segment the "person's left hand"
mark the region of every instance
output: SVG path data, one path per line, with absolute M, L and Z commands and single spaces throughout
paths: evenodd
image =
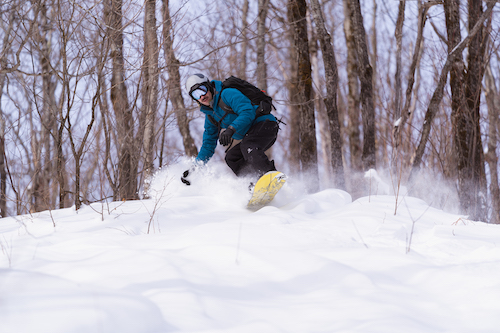
M 221 145 L 226 146 L 230 144 L 231 142 L 232 137 L 235 132 L 235 131 L 234 127 L 230 126 L 226 129 L 220 134 L 219 141 Z

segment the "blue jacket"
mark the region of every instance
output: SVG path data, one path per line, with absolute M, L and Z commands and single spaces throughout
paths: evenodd
M 235 88 L 226 88 L 220 93 L 222 89 L 222 82 L 213 80 L 212 83 L 215 84 L 215 93 L 212 100 L 212 107 L 201 105 L 200 109 L 205 115 L 204 131 L 202 144 L 196 160 L 206 162 L 213 156 L 217 144 L 218 134 L 218 127 L 209 120 L 208 115 L 212 115 L 217 122 L 225 115 L 225 111 L 217 105 L 220 97 L 236 114 L 230 113 L 222 120 L 221 128 L 226 128 L 231 125 L 236 131 L 233 135 L 233 139 L 241 141 L 253 124 L 266 120 L 276 121 L 276 119 L 272 114 L 261 116 L 255 119 L 255 113 L 258 106 L 252 104 L 250 100 L 245 95 Z

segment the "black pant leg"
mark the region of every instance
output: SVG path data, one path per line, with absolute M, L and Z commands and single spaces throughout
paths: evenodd
M 226 163 L 232 170 L 237 176 L 239 176 L 241 170 L 244 166 L 246 162 L 241 151 L 241 142 L 240 142 L 229 150 L 226 154 L 225 159 Z
M 277 138 L 278 126 L 276 122 L 270 121 L 265 121 L 258 123 L 251 128 L 240 144 L 241 145 L 240 149 L 246 163 L 241 171 L 242 173 L 260 176 L 271 170 L 276 170 L 273 161 L 270 161 L 265 153 L 275 142 Z
M 275 142 L 277 138 L 278 126 L 276 122 L 267 120 L 259 123 L 252 126 L 245 136 L 242 141 L 229 150 L 226 154 L 225 160 L 227 164 L 237 176 L 255 175 L 260 176 L 269 171 L 275 170 L 274 161 L 270 161 L 265 153 Z

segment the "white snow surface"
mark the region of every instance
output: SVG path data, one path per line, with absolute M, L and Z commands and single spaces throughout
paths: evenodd
M 196 171 L 191 176 L 192 186 L 185 186 L 179 179 L 186 165 L 179 163 L 159 172 L 151 183 L 150 200 L 93 204 L 76 211 L 72 208 L 6 218 L 0 220 L 0 333 L 149 333 L 172 332 L 223 333 L 404 332 L 427 332 L 500 332 L 500 226 L 469 220 L 465 217 L 435 209 L 422 200 L 407 196 L 372 195 L 353 201 L 348 193 L 334 188 L 308 195 L 299 182 L 289 179 L 272 204 L 253 213 L 246 209 L 248 179 L 238 179 L 230 174 L 225 166 L 214 164 Z

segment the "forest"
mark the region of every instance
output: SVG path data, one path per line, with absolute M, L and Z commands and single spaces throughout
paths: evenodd
M 219 81 L 233 75 L 246 80 L 273 96 L 276 117 L 281 121 L 278 139 L 271 152 L 278 168 L 291 177 L 307 180 L 309 193 L 326 188 L 345 189 L 354 199 L 375 193 L 372 181 L 364 175 L 374 169 L 393 186 L 386 194 L 398 194 L 402 189 L 438 208 L 457 211 L 473 220 L 500 224 L 500 202 L 498 154 L 500 99 L 500 2 L 475 0 L 413 1 L 341 0 L 143 0 L 66 1 L 54 0 L 3 0 L 0 6 L 0 213 L 2 217 L 84 205 L 95 202 L 145 199 L 155 174 L 167 166 L 197 155 L 203 134 L 203 117 L 183 85 L 188 76 L 199 72 Z M 223 159 L 223 149 L 214 158 Z

